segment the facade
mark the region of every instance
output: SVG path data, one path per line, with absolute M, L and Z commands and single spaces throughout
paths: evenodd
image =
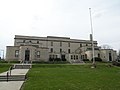
M 77 61 L 78 62 L 82 61 L 83 59 L 87 59 L 91 60 L 92 58 L 91 40 L 85 40 L 71 39 L 68 37 L 56 37 L 52 36 L 42 37 L 29 36 L 15 35 L 14 42 L 14 46 L 7 46 L 6 59 L 7 60 L 11 60 L 28 61 L 48 61 L 54 59 L 66 60 L 72 63 L 73 62 Z M 111 49 L 112 50 L 108 50 L 102 49 L 101 48 L 97 46 L 97 41 L 94 41 L 95 53 L 95 57 L 99 57 L 103 59 L 105 61 L 113 61 L 116 57 L 115 51 Z M 108 59 L 111 57 L 113 59 Z M 110 55 L 112 56 L 109 56 Z

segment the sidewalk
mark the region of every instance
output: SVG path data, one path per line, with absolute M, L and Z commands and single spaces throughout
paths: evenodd
M 0 82 L 0 90 L 20 90 L 21 87 L 24 82 L 25 81 L 7 81 L 9 82 L 5 81 L 4 82 Z M 30 69 L 15 69 L 11 70 L 11 75 L 26 75 L 29 70 Z M 1 73 L 0 75 L 6 75 L 8 71 Z

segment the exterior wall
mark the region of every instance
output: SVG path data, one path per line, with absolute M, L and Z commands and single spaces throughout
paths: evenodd
M 38 60 L 36 61 L 48 61 L 49 59 L 49 57 L 48 48 L 39 48 L 37 49 L 36 50 L 36 51 L 40 51 L 40 58 L 37 58 L 37 56 L 34 60 L 34 61 Z
M 92 51 L 88 51 L 84 52 L 87 54 L 87 59 L 91 60 L 93 57 Z M 99 57 L 98 54 L 102 55 L 101 54 L 99 50 L 95 50 L 94 53 L 94 57 Z
M 31 46 L 9 46 L 7 47 L 6 60 L 14 60 L 25 61 L 25 50 L 29 50 L 30 52 L 29 61 L 37 61 L 35 60 L 40 61 L 44 61 L 42 60 L 47 61 L 48 61 L 48 48 L 38 48 Z M 16 50 L 20 52 L 19 53 L 18 57 L 15 57 L 15 52 Z M 37 51 L 41 52 L 40 53 L 40 57 L 38 58 L 36 54 Z
M 7 50 L 6 55 L 6 60 L 18 60 L 19 58 L 20 57 L 15 57 L 15 51 L 20 49 L 18 48 L 20 47 L 8 46 L 7 45 L 7 49 L 6 52 Z
M 102 49 L 101 52 L 101 59 L 104 61 L 110 61 L 109 53 L 111 53 L 111 60 L 113 61 L 117 59 L 117 55 L 115 51 L 111 49 Z
M 29 59 L 30 61 L 35 60 L 35 50 L 36 48 L 32 46 L 20 46 L 19 56 L 19 60 L 22 61 L 26 60 L 25 59 L 25 50 L 30 50 L 30 55 Z
M 53 57 L 55 56 L 57 58 L 61 58 L 62 55 L 65 55 L 65 59 L 69 60 L 67 61 L 74 60 L 81 60 L 84 58 L 81 56 L 85 56 L 86 54 L 87 58 L 85 58 L 91 60 L 92 58 L 92 50 L 93 49 L 89 50 L 86 48 L 91 48 L 91 40 L 85 40 L 71 39 L 68 37 L 52 37 L 54 36 L 43 37 L 27 36 L 15 35 L 14 42 L 14 46 L 7 46 L 6 60 L 21 60 L 21 61 L 25 60 L 25 50 L 30 50 L 30 61 L 48 61 L 51 55 Z M 95 57 L 99 57 L 98 56 L 99 53 L 102 60 L 103 59 L 105 61 L 109 61 L 109 55 L 108 57 L 109 52 L 111 52 L 112 58 L 112 60 L 115 60 L 117 54 L 116 53 L 114 50 L 103 50 L 98 47 L 97 45 L 97 41 L 94 41 L 94 44 L 95 48 L 99 48 L 98 50 L 95 50 Z M 19 57 L 15 57 L 15 50 L 19 50 Z M 78 59 L 71 58 L 71 55 L 76 56 L 78 55 Z M 37 53 L 38 50 L 40 53 L 40 57 L 37 57 L 36 53 Z M 51 47 L 53 50 L 53 52 L 51 52 Z M 67 51 L 70 49 L 70 52 Z M 60 51 L 61 48 L 61 53 Z

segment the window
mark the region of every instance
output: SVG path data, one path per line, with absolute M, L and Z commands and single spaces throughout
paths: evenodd
M 15 57 L 19 57 L 19 50 L 16 50 L 15 53 Z
M 37 41 L 37 44 L 39 44 L 39 41 Z
M 73 59 L 73 55 L 71 55 L 71 59 Z
M 68 47 L 70 47 L 70 43 L 68 43 Z
M 100 54 L 98 52 L 98 58 L 100 58 Z
M 76 59 L 74 54 L 74 61 Z
M 53 46 L 53 42 L 51 42 L 51 46 Z
M 25 43 L 25 40 L 23 40 L 23 43 Z
M 87 59 L 87 54 L 85 54 L 85 58 L 83 59 Z
M 70 49 L 68 49 L 68 53 L 70 53 Z
M 60 53 L 62 53 L 62 49 L 60 49 Z
M 52 58 L 52 55 L 49 55 L 49 58 Z
M 53 48 L 52 49 L 51 47 L 50 52 L 53 52 Z
M 40 51 L 37 51 L 37 58 L 40 58 Z
M 58 58 L 56 54 L 55 57 L 56 58 Z
M 88 46 L 88 44 L 85 45 Z
M 80 44 L 80 47 L 82 47 L 82 44 Z
M 78 60 L 78 55 L 76 55 L 76 59 Z
M 31 41 L 30 39 L 29 43 L 33 42 Z
M 60 42 L 60 48 L 62 46 L 62 42 Z

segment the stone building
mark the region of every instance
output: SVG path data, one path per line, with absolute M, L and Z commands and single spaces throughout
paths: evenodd
M 14 42 L 14 46 L 7 46 L 6 59 L 7 60 L 12 60 L 27 61 L 31 62 L 32 61 L 49 61 L 50 59 L 54 59 L 58 58 L 62 60 L 66 60 L 72 63 L 73 62 L 79 62 L 83 60 L 83 59 L 87 59 L 91 60 L 92 58 L 91 40 L 87 40 L 71 39 L 68 37 L 57 37 L 53 36 L 41 37 L 29 36 L 15 35 Z M 95 53 L 95 57 L 99 57 L 103 59 L 105 61 L 112 61 L 116 59 L 116 54 L 114 50 L 109 50 L 101 49 L 101 48 L 97 46 L 97 41 L 92 42 L 94 43 Z

